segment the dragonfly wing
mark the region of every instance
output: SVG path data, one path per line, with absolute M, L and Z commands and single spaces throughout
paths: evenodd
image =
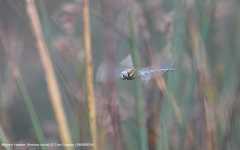
M 105 77 L 107 74 L 106 73 L 107 69 L 106 68 L 106 64 L 105 63 L 101 63 L 98 68 L 96 74 L 96 78 L 95 78 L 97 82 L 103 82 L 105 78 Z
M 97 82 L 102 82 L 106 81 L 109 75 L 113 76 L 113 78 L 111 79 L 116 80 L 120 78 L 120 73 L 125 70 L 126 70 L 126 67 L 120 66 L 120 65 L 115 68 L 117 69 L 111 70 L 107 69 L 107 67 L 106 62 L 105 64 L 104 62 L 100 64 L 97 70 L 96 74 L 96 78 L 95 78 Z
M 166 46 L 159 52 L 155 55 L 155 59 L 158 60 L 159 64 L 160 62 L 160 66 L 155 66 L 158 68 L 168 68 L 173 67 L 173 66 L 175 63 L 177 59 L 177 57 L 175 53 L 174 54 L 172 50 L 172 46 L 171 42 L 167 42 Z
M 129 53 L 129 55 L 119 63 L 121 65 L 117 66 L 115 70 L 111 70 L 107 69 L 106 63 L 101 63 L 98 68 L 97 70 L 96 77 L 96 81 L 99 82 L 104 82 L 104 80 L 106 80 L 109 74 L 111 74 L 115 77 L 112 79 L 116 80 L 120 78 L 120 73 L 125 70 L 128 69 L 133 69 L 133 64 L 132 57 Z
M 121 72 L 126 70 L 127 68 L 123 66 L 118 65 L 115 70 L 114 73 L 115 80 L 116 79 L 120 79 L 120 76 Z
M 140 77 L 142 82 L 144 85 L 148 83 L 148 81 L 162 74 L 164 72 L 154 72 L 156 73 L 152 73 L 143 75 Z
M 151 74 L 146 74 L 142 76 L 141 75 L 141 80 L 144 85 L 147 84 L 150 79 L 154 78 L 154 76 L 151 72 Z
M 152 73 L 146 74 L 141 76 L 141 80 L 149 80 L 154 78 L 162 74 L 164 72 L 154 72 L 156 73 Z
M 154 70 L 153 67 L 146 67 L 148 68 L 144 68 L 139 71 L 140 75 L 141 74 L 140 78 L 141 77 L 142 82 L 146 84 L 149 80 L 161 75 L 162 74 L 165 72 L 151 72 Z
M 134 69 L 133 63 L 132 56 L 129 54 L 126 58 L 122 60 L 119 64 L 128 68 L 129 69 Z

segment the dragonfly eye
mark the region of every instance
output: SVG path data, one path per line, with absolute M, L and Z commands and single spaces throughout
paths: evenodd
M 124 80 L 128 77 L 128 73 L 126 71 L 122 71 L 124 72 L 121 72 L 120 77 L 123 81 Z
M 124 79 L 123 72 L 122 74 L 121 72 L 120 77 L 123 81 Z

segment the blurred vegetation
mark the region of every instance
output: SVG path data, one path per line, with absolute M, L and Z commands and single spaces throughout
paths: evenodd
M 158 150 L 204 150 L 238 150 L 240 146 L 240 121 L 239 117 L 240 81 L 240 0 L 140 0 L 136 1 L 120 0 L 109 0 L 89 1 L 89 12 L 84 10 L 83 0 L 34 0 L 38 12 L 32 14 L 27 11 L 26 4 L 32 0 L 0 0 L 0 37 L 1 41 L 0 48 L 0 143 L 64 143 L 96 143 L 96 149 L 136 150 L 141 149 Z M 146 84 L 142 83 L 140 79 L 126 80 L 116 79 L 115 72 L 120 67 L 119 63 L 130 54 L 132 55 L 134 68 L 140 69 L 150 66 L 162 68 L 174 68 L 178 71 L 167 72 L 151 80 Z M 72 149 L 94 149 L 90 147 L 72 147 L 53 146 L 51 147 L 31 147 L 31 149 L 47 149 L 51 150 Z M 38 43 L 41 38 L 45 46 L 47 55 L 42 55 Z M 52 80 L 57 80 L 55 92 L 51 91 Z M 0 149 L 20 149 L 20 147 L 4 147 L 0 144 Z M 34 23 L 40 28 L 41 34 L 36 34 Z M 59 101 L 54 101 L 53 95 L 59 93 Z M 86 24 L 86 16 L 90 15 L 90 26 Z M 48 67 L 53 67 L 54 71 L 48 75 Z M 51 58 L 48 63 L 43 63 L 47 58 Z M 32 20 L 39 17 L 40 22 Z M 90 28 L 91 35 L 86 36 Z M 71 137 L 67 137 L 68 129 Z M 91 37 L 91 42 L 85 39 Z M 62 129 L 64 123 L 67 129 Z M 61 103 L 64 108 L 60 111 Z M 96 124 L 97 131 L 93 130 Z M 32 19 L 28 18 L 34 14 Z

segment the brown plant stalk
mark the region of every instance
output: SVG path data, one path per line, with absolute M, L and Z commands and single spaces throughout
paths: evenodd
M 34 0 L 25 0 L 26 4 L 27 13 L 29 17 L 34 35 L 36 39 L 36 47 L 38 48 L 40 56 L 43 66 L 44 69 L 47 82 L 48 88 L 49 93 L 56 119 L 57 123 L 58 123 L 60 135 L 62 142 L 70 144 L 72 143 L 72 140 L 70 134 L 66 117 L 62 103 L 61 97 L 57 83 L 53 67 L 44 38 L 40 21 L 38 15 Z M 70 150 L 73 148 L 65 146 L 65 149 Z
M 87 78 L 87 86 L 89 109 L 89 116 L 90 122 L 91 134 L 94 145 L 94 149 L 97 150 L 98 144 L 97 140 L 98 134 L 97 135 L 96 117 L 96 110 L 94 93 L 93 82 L 93 68 L 92 63 L 91 44 L 91 35 L 90 26 L 89 11 L 89 7 L 88 0 L 83 0 L 83 8 L 84 34 L 84 40 L 85 48 L 86 60 Z

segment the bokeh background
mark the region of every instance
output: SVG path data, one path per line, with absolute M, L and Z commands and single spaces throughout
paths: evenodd
M 238 150 L 240 146 L 239 114 L 240 74 L 240 0 L 118 0 L 89 0 L 91 30 L 93 83 L 94 88 L 97 134 L 98 143 L 97 149 L 136 150 L 140 149 L 161 150 L 194 150 Z M 36 43 L 35 37 L 24 0 L 0 0 L 1 41 L 0 48 L 0 139 L 1 143 L 39 143 L 32 122 L 38 123 L 42 127 L 38 130 L 43 133 L 45 143 L 63 143 L 60 133 L 59 127 L 48 90 L 48 83 Z M 34 0 L 37 10 L 47 48 L 49 52 L 60 92 L 71 137 L 73 143 L 92 143 L 93 136 L 90 126 L 93 122 L 89 121 L 88 86 L 84 42 L 83 4 L 81 0 Z M 177 70 L 165 73 L 143 84 L 139 78 L 129 81 L 118 79 L 115 74 L 122 67 L 118 64 L 129 54 L 133 55 L 134 67 L 140 69 L 150 66 L 157 66 L 161 68 L 173 68 Z M 24 86 L 17 86 L 19 78 L 12 74 L 11 61 L 16 65 L 33 106 L 27 106 L 20 91 Z M 29 107 L 36 112 L 35 121 L 30 118 Z M 51 150 L 69 149 L 61 146 L 44 147 Z M 92 149 L 92 147 L 73 147 L 77 149 Z M 10 149 L 26 149 L 26 147 L 10 147 Z M 28 148 L 32 150 L 43 148 L 34 146 Z M 0 147 L 0 149 L 8 149 L 5 147 Z

